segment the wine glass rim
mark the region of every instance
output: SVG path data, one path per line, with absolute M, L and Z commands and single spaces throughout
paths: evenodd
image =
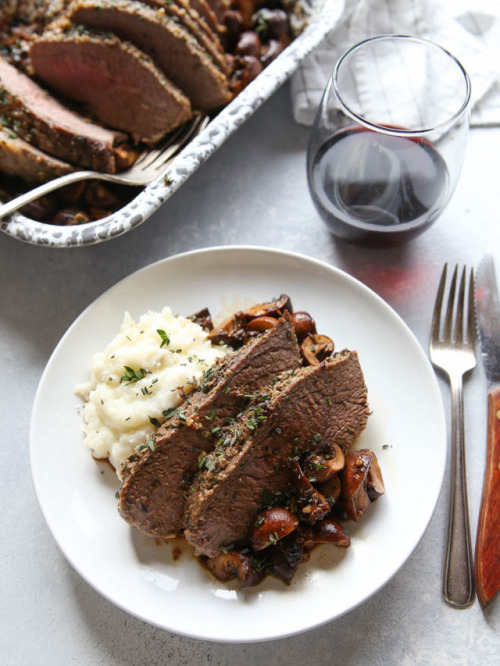
M 454 123 L 466 110 L 469 105 L 471 96 L 471 84 L 469 75 L 457 57 L 445 48 L 433 41 L 426 38 L 403 34 L 384 34 L 365 39 L 348 48 L 339 58 L 330 77 L 330 82 L 344 111 L 359 123 L 369 128 L 385 134 L 397 136 L 421 136 L 444 128 Z M 414 129 L 397 128 L 373 122 L 352 110 L 344 98 L 338 86 L 338 72 L 343 63 L 353 52 L 370 43 L 390 40 L 406 40 L 427 45 L 436 48 L 453 60 L 463 75 L 465 83 L 465 95 L 461 106 L 452 116 L 445 121 L 429 127 Z

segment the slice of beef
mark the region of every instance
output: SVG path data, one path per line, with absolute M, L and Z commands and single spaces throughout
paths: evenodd
M 103 0 L 97 3 L 84 0 L 79 0 L 74 15 L 74 19 L 92 28 L 111 32 L 120 38 L 129 41 L 151 57 L 156 64 L 173 83 L 181 89 L 190 100 L 194 108 L 205 111 L 222 106 L 229 101 L 230 97 L 227 77 L 214 63 L 192 34 L 168 15 L 166 8 L 163 13 L 135 0 Z
M 344 449 L 350 446 L 366 425 L 369 413 L 365 382 L 356 352 L 344 351 L 316 366 L 311 366 L 291 373 L 277 384 L 268 395 L 258 395 L 234 425 L 222 430 L 220 448 L 206 457 L 204 467 L 193 483 L 186 505 L 186 524 L 185 537 L 195 548 L 195 552 L 211 557 L 217 555 L 220 547 L 247 540 L 260 509 L 277 493 L 289 493 L 292 483 L 293 458 L 309 451 L 313 451 L 322 443 L 336 443 Z
M 71 4 L 68 15 L 74 23 L 80 23 L 93 28 L 109 30 L 121 37 L 130 41 L 145 50 L 143 40 L 137 43 L 137 30 L 127 29 L 124 25 L 124 17 L 120 15 L 122 11 L 113 0 L 77 0 Z M 221 48 L 217 50 L 217 41 L 211 40 L 192 18 L 184 8 L 171 3 L 163 3 L 161 7 L 156 10 L 154 15 L 148 8 L 147 14 L 150 18 L 156 15 L 160 23 L 170 19 L 186 30 L 190 35 L 194 37 L 200 48 L 206 52 L 211 58 L 213 63 L 223 72 L 227 71 L 226 59 Z M 138 13 L 143 11 L 141 2 L 133 2 L 132 6 L 136 18 Z M 130 10 L 127 14 L 126 26 L 130 20 Z M 127 1 L 125 5 L 131 5 Z
M 171 537 L 177 535 L 184 526 L 184 496 L 199 466 L 200 453 L 210 451 L 217 445 L 220 429 L 236 416 L 249 400 L 248 394 L 271 382 L 279 373 L 288 368 L 297 368 L 300 364 L 298 345 L 289 314 L 285 313 L 276 326 L 252 340 L 236 352 L 230 354 L 205 373 L 203 380 L 189 396 L 183 405 L 160 429 L 150 446 L 145 446 L 139 454 L 131 458 L 124 471 L 124 478 L 120 494 L 119 511 L 123 518 L 146 534 L 159 537 Z
M 41 183 L 69 173 L 74 170 L 70 165 L 44 153 L 17 136 L 12 130 L 0 126 L 0 172 L 12 176 L 18 176 L 30 183 Z
M 206 0 L 199 0 L 199 3 L 195 6 L 192 0 L 160 0 L 139 0 L 150 6 L 162 10 L 173 6 L 185 10 L 191 18 L 205 34 L 215 45 L 218 51 L 222 53 L 224 52 L 219 35 L 222 28 L 218 23 L 217 19 Z
M 148 56 L 133 45 L 111 34 L 94 32 L 59 21 L 31 45 L 30 55 L 34 71 L 39 78 L 52 88 L 69 99 L 85 103 L 92 114 L 107 125 L 130 133 L 136 141 L 151 143 L 158 141 L 173 129 L 192 117 L 190 102 L 165 76 Z
M 0 57 L 0 114 L 7 118 L 18 135 L 44 152 L 76 165 L 110 173 L 115 173 L 127 154 L 132 155 L 132 151 L 125 143 L 128 137 L 122 133 L 110 130 L 90 122 L 67 108 L 51 96 L 35 82 L 12 66 Z
M 211 8 L 217 17 L 220 22 L 222 22 L 224 14 L 227 11 L 231 8 L 231 0 L 207 0 Z
M 193 10 L 197 11 L 201 19 L 217 34 L 224 34 L 225 29 L 222 23 L 222 16 L 220 21 L 207 0 L 189 0 L 189 4 Z

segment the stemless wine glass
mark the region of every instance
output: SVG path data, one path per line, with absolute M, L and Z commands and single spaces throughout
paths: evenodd
M 455 188 L 462 166 L 469 128 L 470 80 L 462 65 L 452 54 L 431 41 L 404 35 L 384 35 L 365 40 L 349 49 L 341 56 L 325 89 L 310 137 L 307 159 L 308 184 L 315 206 L 334 234 L 347 241 L 368 246 L 398 245 L 419 235 L 434 222 L 447 204 Z

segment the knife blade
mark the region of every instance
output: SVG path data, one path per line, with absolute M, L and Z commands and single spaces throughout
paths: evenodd
M 490 602 L 500 587 L 500 300 L 497 286 L 493 256 L 489 253 L 483 258 L 476 274 L 475 293 L 476 316 L 479 335 L 481 356 L 487 381 L 488 399 L 487 452 L 475 552 L 475 579 L 478 598 L 483 608 Z

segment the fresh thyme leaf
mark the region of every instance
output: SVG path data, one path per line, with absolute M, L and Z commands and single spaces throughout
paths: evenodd
M 200 455 L 198 466 L 201 471 L 204 467 L 205 468 L 210 471 L 214 470 L 215 468 L 215 462 L 213 459 L 206 455 Z
M 205 418 L 209 421 L 213 421 L 217 413 L 217 409 L 215 408 L 213 408 L 208 415 L 205 416 Z
M 120 383 L 126 382 L 126 385 L 136 382 L 144 378 L 148 374 L 152 374 L 149 370 L 142 368 L 135 370 L 129 366 L 124 366 L 125 371 L 124 375 L 120 379 Z
M 177 408 L 173 407 L 166 410 L 163 410 L 162 415 L 167 419 L 174 415 L 177 411 Z
M 162 329 L 157 329 L 157 332 L 160 337 L 162 341 L 160 345 L 160 349 L 161 348 L 170 344 L 170 339 L 167 333 Z
M 161 424 L 160 423 L 156 418 L 150 416 L 148 417 L 151 424 L 156 427 L 159 428 Z

